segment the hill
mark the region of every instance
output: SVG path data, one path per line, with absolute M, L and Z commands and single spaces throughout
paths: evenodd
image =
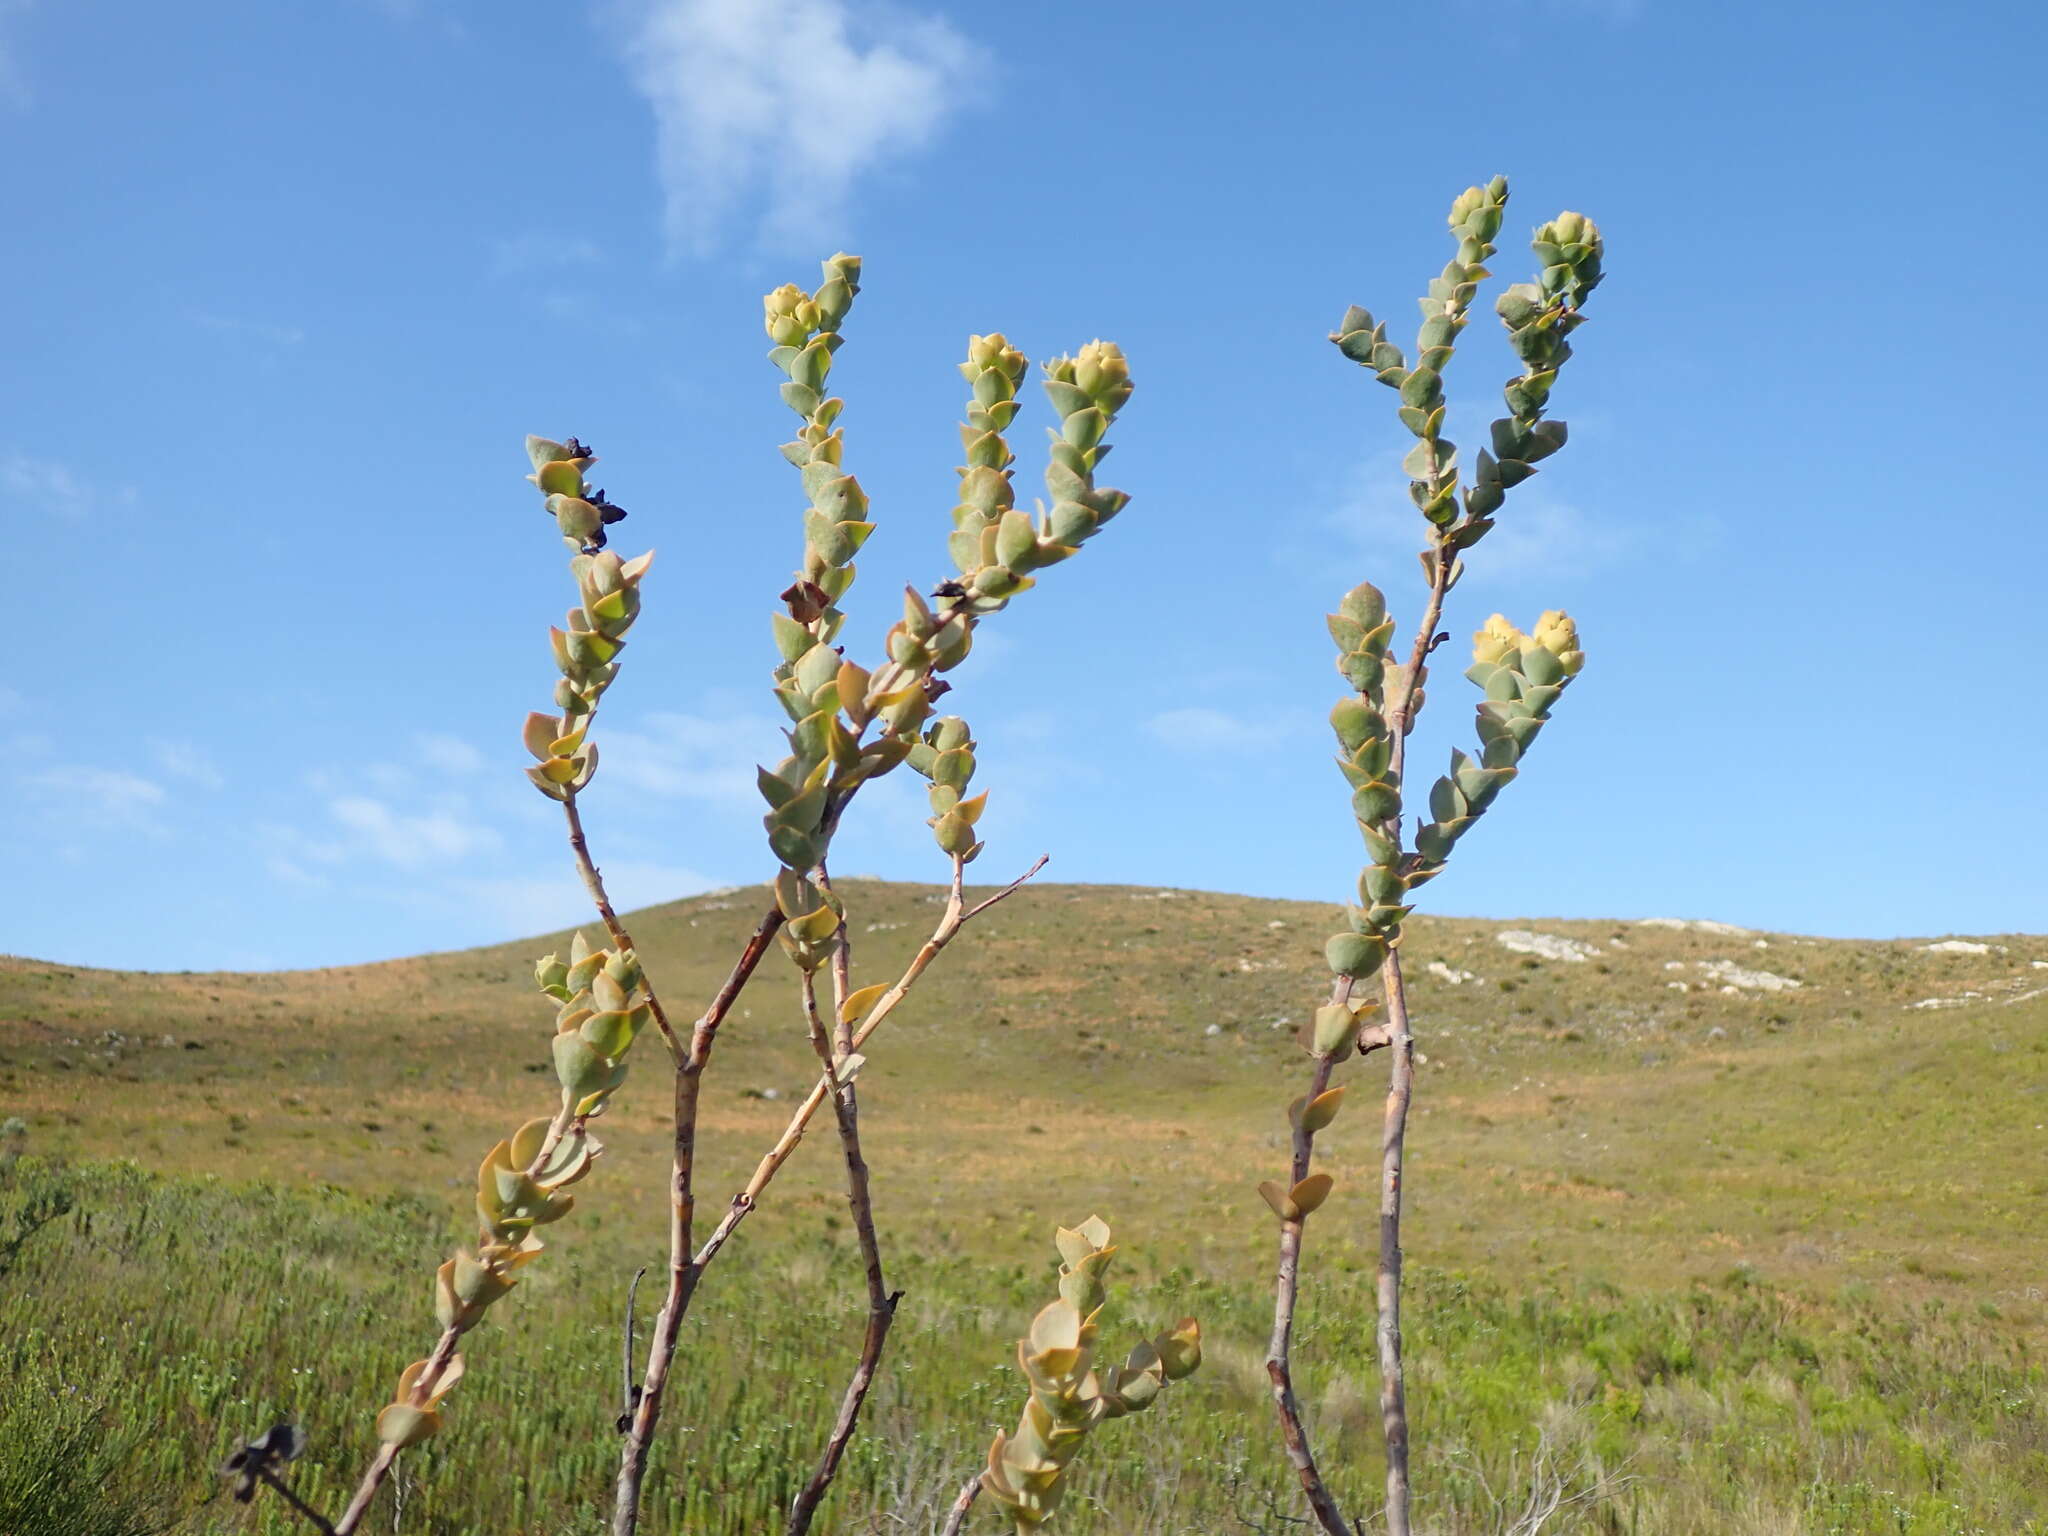
M 1409 1172 L 1422 1508 L 1435 1532 L 1506 1529 L 1484 1488 L 1524 1479 L 1539 1430 L 1566 1480 L 1635 1479 L 1546 1530 L 2022 1531 L 2048 1514 L 2048 1415 L 2032 1353 L 2044 1340 L 2048 937 L 1836 942 L 1701 923 L 1416 920 L 1406 942 L 1422 1056 Z M 182 1511 L 231 1434 L 292 1411 L 317 1428 L 309 1487 L 337 1486 L 364 1438 L 363 1411 L 424 1344 L 428 1269 L 462 1233 L 476 1158 L 515 1122 L 547 1108 L 549 1007 L 528 978 L 560 935 L 482 950 L 302 973 L 159 975 L 0 961 L 0 1115 L 26 1119 L 31 1156 L 0 1193 L 0 1252 L 33 1199 L 69 1198 L 73 1213 L 24 1241 L 0 1292 L 20 1379 L 77 1378 L 84 1339 L 126 1329 L 158 1364 L 113 1418 L 142 1438 L 138 1396 L 181 1427 L 126 1458 Z M 863 1115 L 886 1242 L 912 1299 L 874 1429 L 835 1504 L 837 1530 L 912 1530 L 1011 1409 L 1005 1345 L 1048 1284 L 1051 1225 L 1100 1211 L 1124 1242 L 1117 1310 L 1135 1325 L 1183 1302 L 1209 1319 L 1212 1362 L 1181 1402 L 1130 1426 L 1098 1464 L 1100 1502 L 1062 1516 L 1070 1531 L 1277 1530 L 1286 1505 L 1256 1367 L 1271 1227 L 1251 1186 L 1280 1170 L 1284 1106 L 1302 1075 L 1291 1027 L 1316 1000 L 1334 909 L 1193 892 L 1032 886 L 969 929 L 868 1049 Z M 666 1071 L 650 1052 L 603 1128 L 610 1152 L 540 1267 L 479 1343 L 451 1428 L 421 1462 L 406 1531 L 466 1531 L 496 1476 L 502 1529 L 583 1531 L 602 1488 L 623 1282 L 660 1253 Z M 664 1482 L 656 1529 L 756 1530 L 822 1435 L 858 1323 L 833 1148 L 807 1146 L 713 1279 L 696 1426 Z M 1355 1506 L 1368 1509 L 1374 1476 L 1369 1335 L 1378 1117 L 1353 1112 L 1319 1143 L 1339 1186 L 1310 1238 L 1318 1269 L 1303 1352 Z M 811 1056 L 774 960 L 724 1034 L 707 1088 L 705 1197 L 736 1186 L 810 1080 Z M 760 892 L 672 902 L 629 919 L 655 980 L 679 1016 L 700 1008 L 760 911 Z M 859 970 L 891 977 L 936 917 L 932 889 L 847 881 Z M 552 1370 L 600 1406 L 534 1413 Z M 1363 1095 L 1385 1080 L 1380 1056 L 1341 1070 Z M 184 1287 L 227 1282 L 244 1304 L 199 1303 Z M 136 1317 L 141 1286 L 181 1299 Z M 692 1507 L 707 1485 L 746 1492 Z

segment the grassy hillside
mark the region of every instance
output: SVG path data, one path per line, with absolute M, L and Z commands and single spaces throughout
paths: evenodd
M 1547 1530 L 1956 1533 L 2048 1530 L 2048 1410 L 2035 1354 L 2048 1338 L 2041 1200 L 2048 1187 L 2048 939 L 2010 935 L 1943 950 L 1659 924 L 1415 920 L 1407 942 L 1422 1053 L 1410 1169 L 1415 1378 L 1424 1530 L 1502 1531 L 1540 1434 L 1566 1476 L 1609 1493 Z M 427 1273 L 462 1234 L 476 1158 L 514 1122 L 548 1108 L 547 1006 L 527 978 L 552 939 L 381 965 L 277 975 L 144 975 L 0 961 L 0 1115 L 26 1119 L 31 1156 L 0 1188 L 0 1255 L 33 1207 L 69 1210 L 23 1240 L 0 1282 L 14 1444 L 75 1430 L 108 1465 L 87 1482 L 102 1505 L 125 1486 L 191 1531 L 291 1528 L 200 1497 L 232 1436 L 291 1413 L 316 1433 L 308 1489 L 339 1488 L 363 1453 L 368 1411 L 430 1339 Z M 862 1099 L 884 1235 L 909 1298 L 872 1427 L 832 1508 L 834 1530 L 920 1531 L 1014 1403 L 1006 1344 L 1049 1287 L 1051 1225 L 1100 1211 L 1124 1243 L 1115 1311 L 1134 1330 L 1191 1309 L 1208 1322 L 1212 1363 L 1156 1412 L 1101 1435 L 1069 1531 L 1245 1532 L 1295 1529 L 1257 1372 L 1271 1224 L 1251 1186 L 1282 1168 L 1283 1107 L 1303 1076 L 1291 1029 L 1318 995 L 1331 909 L 1194 893 L 1051 885 L 1027 890 L 971 929 L 870 1047 Z M 612 1453 L 617 1317 L 626 1279 L 662 1251 L 665 1071 L 651 1052 L 601 1131 L 611 1150 L 528 1283 L 476 1339 L 448 1430 L 413 1464 L 401 1532 L 591 1531 Z M 829 1137 L 805 1149 L 709 1280 L 655 1530 L 764 1531 L 821 1439 L 857 1334 L 856 1275 Z M 1363 1095 L 1320 1143 L 1339 1188 L 1309 1234 L 1317 1275 L 1302 1343 L 1314 1399 L 1352 1507 L 1372 1509 L 1371 1280 L 1380 1056 L 1342 1069 Z M 739 1182 L 811 1075 L 793 999 L 773 963 L 725 1034 L 707 1094 L 707 1202 Z M 676 1012 L 701 1006 L 761 905 L 749 891 L 653 908 L 630 925 Z M 926 888 L 849 881 L 859 970 L 891 976 L 937 915 Z

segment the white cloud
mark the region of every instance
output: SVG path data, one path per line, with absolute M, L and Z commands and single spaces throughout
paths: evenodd
M 80 520 L 98 507 L 106 498 L 74 471 L 60 463 L 14 450 L 0 455 L 0 507 L 17 516 L 42 519 L 52 515 L 68 520 Z M 123 491 L 114 499 L 125 504 L 133 501 L 133 491 Z
M 403 869 L 416 869 L 449 863 L 499 849 L 503 842 L 496 830 L 471 818 L 459 802 L 418 813 L 407 813 L 366 795 L 344 795 L 333 800 L 328 807 L 331 817 L 351 838 L 342 852 L 359 851 Z
M 1145 729 L 1152 737 L 1168 747 L 1199 753 L 1251 753 L 1269 750 L 1287 734 L 1287 723 L 1267 717 L 1254 719 L 1211 707 L 1191 706 L 1159 712 L 1146 720 Z
M 515 278 L 564 269 L 597 266 L 603 259 L 599 248 L 591 239 L 550 233 L 527 232 L 517 236 L 494 240 L 489 271 L 493 278 Z
M 850 7 L 845 0 L 622 0 L 616 8 L 629 31 L 625 46 L 634 80 L 654 108 L 669 239 L 703 254 L 716 246 L 726 221 L 743 212 L 779 239 L 829 240 L 841 230 L 848 186 L 862 174 L 892 157 L 921 149 L 963 100 L 968 82 L 980 67 L 979 53 L 944 21 L 873 5 Z
M 211 758 L 200 748 L 189 742 L 158 739 L 149 743 L 159 768 L 169 776 L 187 781 L 206 789 L 217 790 L 224 786 L 225 780 Z
M 1471 560 L 1470 582 L 1517 581 L 1537 576 L 1578 575 L 1608 567 L 1635 554 L 1641 538 L 1633 528 L 1596 518 L 1576 505 L 1556 497 L 1538 479 L 1511 490 L 1508 502 Z M 1407 478 L 1399 466 L 1398 453 L 1376 454 L 1356 471 L 1350 491 L 1324 518 L 1324 525 L 1353 542 L 1360 555 L 1389 571 L 1414 572 L 1416 555 L 1425 542 L 1428 527 L 1406 494 Z
M 0 35 L 0 105 L 24 111 L 32 102 L 33 94 L 19 67 L 11 39 Z M 0 0 L 0 27 L 6 26 L 30 9 L 33 0 Z
M 125 771 L 69 765 L 53 767 L 30 775 L 27 782 L 47 800 L 55 802 L 61 813 L 82 824 L 103 828 L 140 827 L 155 829 L 151 813 L 167 799 L 164 789 L 153 781 Z
M 423 733 L 415 738 L 420 762 L 426 767 L 444 776 L 467 777 L 479 773 L 485 766 L 484 755 L 471 744 L 454 736 L 438 733 Z
M 642 717 L 640 730 L 608 730 L 601 741 L 601 775 L 614 784 L 624 784 L 656 796 L 701 800 L 722 805 L 756 807 L 756 766 L 777 763 L 787 752 L 781 724 L 767 717 L 742 715 L 719 718 L 660 712 Z
M 189 317 L 193 323 L 203 328 L 279 347 L 297 346 L 306 340 L 306 333 L 298 327 L 203 310 L 194 310 Z
M 577 924 L 597 924 L 589 896 L 572 871 L 557 876 L 489 878 L 457 881 L 452 889 L 467 909 L 487 915 L 496 927 L 518 935 L 534 934 Z M 720 884 L 688 868 L 648 863 L 620 862 L 603 864 L 602 873 L 608 894 L 616 910 L 624 912 L 712 890 Z

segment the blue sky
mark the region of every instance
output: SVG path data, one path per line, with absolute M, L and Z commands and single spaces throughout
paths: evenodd
M 1429 3 L 857 5 L 848 0 L 620 0 L 588 6 L 446 0 L 223 0 L 206 5 L 0 2 L 0 138 L 12 176 L 1 254 L 0 499 L 16 640 L 0 673 L 9 774 L 0 951 L 155 968 L 328 964 L 501 939 L 581 917 L 554 810 L 524 783 L 518 725 L 552 684 L 545 632 L 571 600 L 561 549 L 523 481 L 522 433 L 580 434 L 601 452 L 625 552 L 661 552 L 600 731 L 605 764 L 585 803 L 600 858 L 629 904 L 767 875 L 751 767 L 779 756 L 767 615 L 799 552 L 799 506 L 758 296 L 844 246 L 868 263 L 833 386 L 847 397 L 848 460 L 876 501 L 849 636 L 871 651 L 904 583 L 942 576 L 966 335 L 1000 328 L 1036 360 L 1102 335 L 1124 345 L 1139 383 L 1106 476 L 1135 497 L 1117 524 L 987 627 L 952 699 L 981 737 L 991 877 L 1052 854 L 1048 876 L 1343 899 L 1360 856 L 1322 718 L 1339 687 L 1320 617 L 1355 580 L 1376 579 L 1412 623 L 1420 524 L 1406 508 L 1392 398 L 1322 339 L 1352 301 L 1409 330 L 1456 192 L 1498 171 L 1514 179 L 1500 280 L 1522 277 L 1526 230 L 1565 206 L 1601 220 L 1611 271 L 1555 399 L 1573 442 L 1512 500 L 1452 602 L 1458 641 L 1490 612 L 1573 611 L 1591 660 L 1517 782 L 1427 895 L 1433 910 L 1501 916 L 1693 916 L 1845 936 L 2048 928 L 2041 720 L 2043 208 L 2048 21 L 2038 3 L 1679 5 L 1660 0 L 1433 0 Z M 834 855 L 841 871 L 938 879 L 914 784 L 870 793 Z M 1450 375 L 1454 436 L 1472 443 L 1513 363 L 1483 312 Z M 1417 776 L 1470 731 L 1467 685 L 1440 667 Z M 1025 417 L 1018 485 L 1036 489 L 1039 415 Z

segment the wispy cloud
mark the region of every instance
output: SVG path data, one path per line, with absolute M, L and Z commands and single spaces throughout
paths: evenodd
M 452 892 L 471 910 L 489 916 L 493 927 L 509 934 L 534 934 L 580 923 L 594 923 L 589 896 L 575 876 L 566 871 L 558 876 L 469 879 L 456 882 Z M 608 860 L 604 866 L 605 887 L 615 907 L 623 911 L 702 893 L 720 884 L 693 870 L 679 866 Z
M 132 829 L 159 830 L 153 813 L 167 801 L 165 789 L 154 781 L 126 771 L 76 765 L 54 766 L 28 775 L 27 783 L 55 812 L 75 825 L 100 829 Z
M 396 802 L 357 792 L 331 795 L 322 807 L 325 819 L 315 831 L 277 823 L 256 829 L 268 868 L 282 879 L 307 884 L 324 884 L 323 870 L 337 871 L 367 863 L 386 865 L 412 873 L 450 874 L 454 867 L 500 851 L 505 845 L 500 831 L 478 817 L 464 796 L 446 795 L 425 804 L 408 795 Z
M 587 238 L 548 233 L 527 232 L 515 237 L 498 239 L 492 243 L 489 269 L 491 277 L 505 279 L 597 266 L 602 263 L 603 255 L 598 246 Z
M 1206 706 L 1188 706 L 1156 713 L 1144 723 L 1147 733 L 1162 744 L 1178 750 L 1209 755 L 1222 754 L 1242 755 L 1268 751 L 1288 739 L 1294 723 L 1268 716 L 1248 716 Z
M 756 806 L 756 765 L 776 763 L 786 752 L 779 724 L 767 717 L 743 715 L 723 718 L 659 712 L 642 717 L 640 730 L 610 730 L 602 740 L 602 771 L 613 784 L 626 785 L 655 796 L 706 801 L 723 806 Z
M 440 775 L 451 777 L 470 777 L 482 772 L 486 759 L 478 749 L 465 740 L 444 733 L 423 733 L 416 738 L 418 760 L 425 767 Z
M 774 239 L 832 240 L 842 233 L 847 190 L 855 179 L 892 158 L 920 150 L 963 102 L 979 53 L 944 20 L 845 0 L 623 0 L 613 13 L 622 18 L 632 78 L 654 108 L 669 241 L 702 254 L 716 247 L 730 220 L 752 218 Z
M 446 13 L 446 8 L 435 0 L 362 0 L 367 6 L 397 23 L 410 26 L 430 23 L 450 39 L 460 40 L 467 38 L 467 30 L 460 21 Z
M 210 790 L 218 790 L 225 785 L 225 779 L 206 751 L 189 742 L 154 738 L 149 744 L 158 767 L 167 775 Z
M 1600 517 L 1556 495 L 1538 478 L 1517 487 L 1472 561 L 1472 582 L 1483 584 L 1566 574 L 1580 575 L 1607 568 L 1640 552 L 1641 537 L 1633 527 Z M 1405 493 L 1407 481 L 1395 452 L 1376 455 L 1356 471 L 1346 494 L 1322 518 L 1323 528 L 1346 539 L 1370 566 L 1410 572 L 1428 529 Z
M 85 518 L 108 503 L 130 505 L 135 499 L 132 488 L 109 494 L 101 491 L 67 465 L 12 449 L 0 454 L 0 510 L 30 519 L 53 515 L 70 521 Z
M 369 796 L 349 795 L 334 800 L 328 808 L 333 821 L 348 834 L 356 848 L 401 869 L 417 869 L 497 850 L 503 843 L 498 832 L 454 805 L 416 812 L 402 811 Z
M 207 310 L 189 311 L 189 319 L 201 328 L 277 347 L 297 346 L 305 341 L 307 335 L 302 328 Z
M 33 0 L 0 0 L 0 106 L 23 111 L 32 104 L 33 94 L 19 65 L 13 40 L 9 33 L 16 18 L 26 13 L 31 7 Z

